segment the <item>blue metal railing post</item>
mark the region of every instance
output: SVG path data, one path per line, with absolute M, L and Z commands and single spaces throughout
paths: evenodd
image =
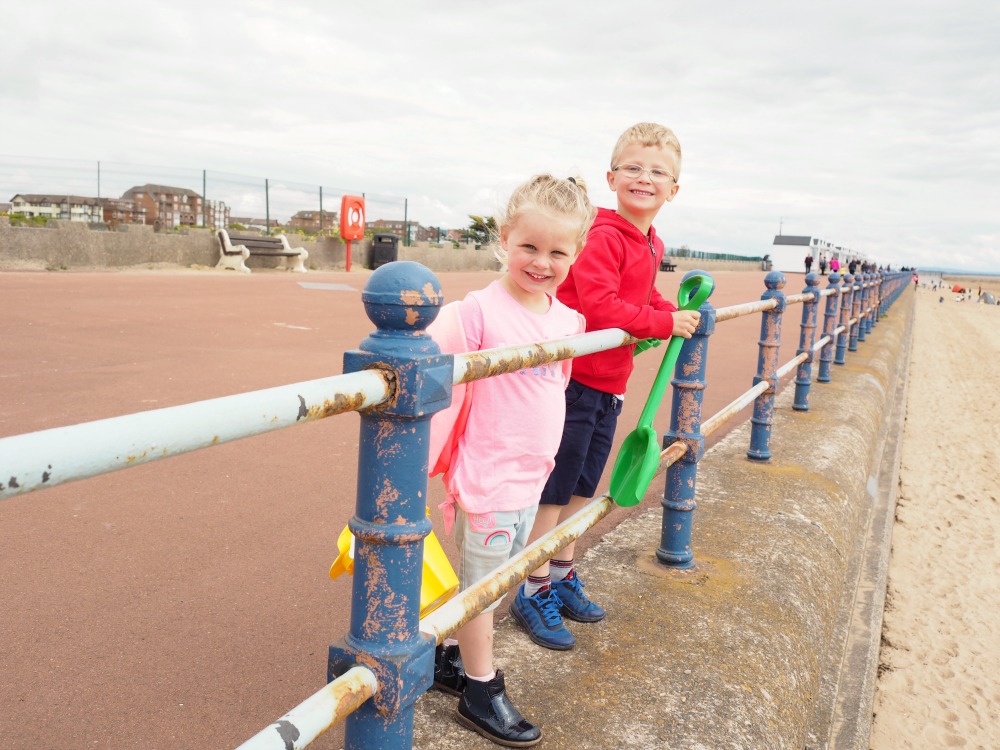
M 873 271 L 868 276 L 868 289 L 866 290 L 864 324 L 866 333 L 870 334 L 873 326 L 873 314 L 877 301 L 877 273 Z
M 770 446 L 771 428 L 773 422 L 774 404 L 778 383 L 777 373 L 781 338 L 781 327 L 783 314 L 786 304 L 784 292 L 785 278 L 780 272 L 772 271 L 765 278 L 766 291 L 760 299 L 765 300 L 775 299 L 777 303 L 774 309 L 762 312 L 761 333 L 759 344 L 758 371 L 753 382 L 754 386 L 765 380 L 769 383 L 769 388 L 755 399 L 751 424 L 750 448 L 747 453 L 748 458 L 759 461 L 768 461 L 771 456 Z
M 793 406 L 793 410 L 800 411 L 809 411 L 808 397 L 811 384 L 812 370 L 812 363 L 814 359 L 813 345 L 816 339 L 815 333 L 817 325 L 820 277 L 814 273 L 808 273 L 806 277 L 806 287 L 802 293 L 812 293 L 813 298 L 804 302 L 802 312 L 800 340 L 797 356 L 804 353 L 808 356 L 805 361 L 799 364 L 795 381 L 795 392 Z
M 860 281 L 863 277 L 859 274 L 855 276 L 853 288 L 851 311 L 850 318 L 855 321 L 850 327 L 850 333 L 848 350 L 854 352 L 858 350 L 858 333 L 860 317 L 862 289 Z
M 868 307 L 870 296 L 870 274 L 864 272 L 861 276 L 861 284 L 859 309 L 857 331 L 857 340 L 865 343 L 867 331 Z
M 853 302 L 854 287 L 853 283 L 854 277 L 849 273 L 843 277 L 844 285 L 841 290 L 840 323 L 838 327 L 842 327 L 843 331 L 838 335 L 834 364 L 841 365 L 846 364 L 846 353 L 850 328 L 849 324 Z
M 412 747 L 414 703 L 432 685 L 433 643 L 419 633 L 419 620 L 423 541 L 432 528 L 426 510 L 430 416 L 450 403 L 454 358 L 443 354 L 423 329 L 435 318 L 442 302 L 440 283 L 426 267 L 407 261 L 386 264 L 371 274 L 361 296 L 367 315 L 378 328 L 355 349 L 344 354 L 344 372 L 375 368 L 389 372 L 396 388 L 387 404 L 361 412 L 356 511 L 348 524 L 355 538 L 354 571 L 349 634 L 329 648 L 328 680 L 332 681 L 358 662 L 375 672 L 379 691 L 346 719 L 346 750 L 405 749 Z
M 700 306 L 701 320 L 692 337 L 683 343 L 671 383 L 673 387 L 670 428 L 663 438 L 663 448 L 676 441 L 682 441 L 688 448 L 682 457 L 667 468 L 662 502 L 663 514 L 660 545 L 656 552 L 657 558 L 669 567 L 684 569 L 694 565 L 691 543 L 693 512 L 696 506 L 695 497 L 698 464 L 704 453 L 704 436 L 701 432 L 701 414 L 704 391 L 709 338 L 714 332 L 716 321 L 716 311 L 709 301 Z M 690 271 L 684 278 L 697 274 L 709 275 L 699 271 Z
M 871 328 L 875 328 L 878 323 L 882 299 L 882 288 L 883 276 L 882 272 L 876 271 L 874 273 L 872 313 L 871 311 L 870 324 Z
M 833 289 L 834 293 L 827 296 L 824 317 L 824 325 L 823 336 L 830 338 L 821 350 L 819 371 L 816 382 L 827 383 L 831 381 L 830 373 L 836 341 L 836 337 L 833 332 L 836 328 L 840 301 L 840 275 L 836 272 L 831 272 L 828 277 L 828 289 Z

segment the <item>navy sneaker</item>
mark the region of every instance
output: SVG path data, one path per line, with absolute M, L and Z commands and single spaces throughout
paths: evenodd
M 565 626 L 560 611 L 563 602 L 553 588 L 544 589 L 529 597 L 524 595 L 524 585 L 522 584 L 510 608 L 511 615 L 526 629 L 531 640 L 541 646 L 560 651 L 572 649 L 575 644 L 575 638 Z
M 552 583 L 552 587 L 557 593 L 562 604 L 561 614 L 575 621 L 589 623 L 600 621 L 607 614 L 603 607 L 591 601 L 582 590 L 584 585 L 574 570 L 568 577 L 560 581 Z

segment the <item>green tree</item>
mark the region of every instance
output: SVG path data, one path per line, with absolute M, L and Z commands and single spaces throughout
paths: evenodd
M 485 245 L 490 243 L 498 234 L 496 222 L 493 217 L 486 217 L 470 215 L 470 224 L 467 231 L 470 238 L 477 245 Z

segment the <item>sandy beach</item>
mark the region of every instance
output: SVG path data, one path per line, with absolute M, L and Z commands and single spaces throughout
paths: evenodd
M 900 475 L 900 496 L 896 510 L 871 750 L 958 748 L 989 750 L 1000 747 L 1000 631 L 995 620 L 1000 609 L 1000 499 L 997 468 L 1000 464 L 1000 307 L 955 301 L 955 294 L 918 290 Z M 983 280 L 983 289 L 1000 290 L 1000 280 Z

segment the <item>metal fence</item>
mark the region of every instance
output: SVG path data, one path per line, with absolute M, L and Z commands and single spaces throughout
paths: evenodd
M 701 251 L 697 251 L 686 247 L 674 248 L 666 248 L 665 256 L 705 260 L 736 261 L 744 261 L 759 262 L 763 260 L 763 256 L 757 256 L 741 255 L 729 253 L 721 253 Z
M 371 274 L 362 296 L 367 314 L 378 330 L 345 355 L 344 375 L 0 439 L 0 499 L 349 411 L 361 411 L 356 514 L 348 522 L 357 541 L 349 633 L 329 648 L 328 685 L 241 745 L 240 750 L 303 748 L 345 717 L 347 749 L 411 748 L 415 700 L 432 685 L 434 647 L 516 585 L 537 566 L 610 512 L 615 502 L 606 493 L 485 578 L 419 621 L 422 541 L 432 527 L 426 514 L 428 443 L 431 416 L 450 402 L 451 386 L 635 342 L 624 330 L 612 329 L 552 341 L 456 355 L 442 354 L 423 331 L 436 314 L 442 291 L 433 273 L 416 263 L 396 261 Z M 830 276 L 824 290 L 816 273 L 807 275 L 803 293 L 785 295 L 783 274 L 771 272 L 760 300 L 716 310 L 708 301 L 701 306 L 702 320 L 694 336 L 684 342 L 675 372 L 669 431 L 665 434 L 657 474 L 667 471 L 662 499 L 664 522 L 657 558 L 666 566 L 685 569 L 695 564 L 691 545 L 698 465 L 703 456 L 705 439 L 752 402 L 749 460 L 768 460 L 776 394 L 782 378 L 795 372 L 794 411 L 808 411 L 813 362 L 820 362 L 815 382 L 829 382 L 834 369 L 870 335 L 879 318 L 907 287 L 909 273 Z M 717 323 L 757 313 L 762 314 L 757 371 L 750 389 L 703 423 L 701 412 L 709 340 Z M 785 312 L 801 303 L 800 340 L 796 356 L 782 365 L 777 360 Z M 819 337 L 819 303 L 826 299 Z
M 222 202 L 229 209 L 230 221 L 247 218 L 265 222 L 268 226 L 285 225 L 299 211 L 339 213 L 342 195 L 365 195 L 367 217 L 371 220 L 409 220 L 416 224 L 407 214 L 409 209 L 407 197 L 366 192 L 365 187 L 310 184 L 279 177 L 261 177 L 201 168 L 0 155 L 0 202 L 9 202 L 17 194 L 44 194 L 102 198 L 118 198 L 131 188 L 151 184 L 187 189 L 203 197 L 205 207 L 214 202 Z

